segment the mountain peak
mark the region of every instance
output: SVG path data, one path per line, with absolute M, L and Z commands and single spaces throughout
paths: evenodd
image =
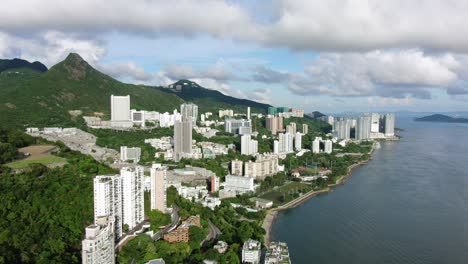
M 70 53 L 62 63 L 61 63 L 65 69 L 69 74 L 71 79 L 78 80 L 83 80 L 86 76 L 88 69 L 92 68 L 79 54 L 75 53 Z

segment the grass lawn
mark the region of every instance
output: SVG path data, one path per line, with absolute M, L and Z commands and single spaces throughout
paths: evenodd
M 292 182 L 290 183 L 273 190 L 266 193 L 259 197 L 261 198 L 273 201 L 274 204 L 277 205 L 283 204 L 290 201 L 290 200 L 294 199 L 293 194 L 298 192 L 305 193 L 311 190 L 311 186 L 307 184 L 299 182 Z
M 29 164 L 34 163 L 40 163 L 46 165 L 56 163 L 62 163 L 66 162 L 66 159 L 59 157 L 51 155 L 47 155 L 43 156 L 31 159 L 30 158 L 22 160 L 16 161 L 6 164 L 6 166 L 7 166 L 14 169 L 20 169 L 28 166 Z

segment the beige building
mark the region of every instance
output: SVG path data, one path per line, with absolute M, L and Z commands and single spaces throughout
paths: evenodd
M 161 164 L 153 164 L 150 170 L 151 184 L 151 197 L 150 201 L 151 205 L 151 210 L 158 210 L 164 213 L 167 209 L 166 200 L 166 181 L 167 167 L 161 166 Z
M 231 173 L 232 175 L 241 176 L 243 175 L 243 162 L 239 160 L 236 159 L 236 160 L 231 161 Z

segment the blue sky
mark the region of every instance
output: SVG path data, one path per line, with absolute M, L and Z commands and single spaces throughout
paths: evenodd
M 77 52 L 96 68 L 122 81 L 155 85 L 165 85 L 183 78 L 191 79 L 210 89 L 215 89 L 232 96 L 247 98 L 280 106 L 301 107 L 308 111 L 338 112 L 345 111 L 465 111 L 468 100 L 468 30 L 466 26 L 468 9 L 467 1 L 453 0 L 449 6 L 443 0 L 427 0 L 416 3 L 400 0 L 355 0 L 305 1 L 297 0 L 245 1 L 183 0 L 172 2 L 157 0 L 135 0 L 130 6 L 126 1 L 117 0 L 110 3 L 103 0 L 61 1 L 19 0 L 8 4 L 0 12 L 0 57 L 6 58 L 17 57 L 44 62 L 49 67 L 63 59 L 70 52 Z

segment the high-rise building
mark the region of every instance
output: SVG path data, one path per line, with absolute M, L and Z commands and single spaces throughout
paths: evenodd
M 312 143 L 312 153 L 319 153 L 320 151 L 320 141 L 317 137 Z
M 140 110 L 142 111 L 138 111 L 134 109 L 132 109 L 131 111 L 130 109 L 131 120 L 133 124 L 136 124 L 142 126 L 140 127 L 145 127 L 146 125 L 146 111 Z
M 192 127 L 196 127 L 197 126 L 198 112 L 198 106 L 192 103 L 185 103 L 180 106 L 181 109 L 182 121 L 191 121 L 192 123 Z
M 268 107 L 268 115 L 272 115 L 273 116 L 277 114 L 277 108 L 275 107 Z
M 122 211 L 123 225 L 127 224 L 129 229 L 133 228 L 144 220 L 144 169 L 140 166 L 134 167 L 136 168 L 125 167 L 121 169 L 122 187 Z
M 129 95 L 125 96 L 117 96 L 111 95 L 111 122 L 112 126 L 121 126 L 125 127 L 132 126 L 130 106 L 130 97 Z
M 278 140 L 274 140 L 273 145 L 273 151 L 275 154 L 279 154 L 279 142 Z
M 334 123 L 334 131 L 335 137 L 337 137 L 339 139 L 349 139 L 350 137 L 350 121 L 346 119 L 341 119 L 343 120 L 336 120 Z
M 286 132 L 292 134 L 296 134 L 296 123 L 290 123 L 290 124 L 286 126 Z
M 302 127 L 302 132 L 304 135 L 308 134 L 308 125 L 307 124 L 303 124 Z
M 384 128 L 385 136 L 388 137 L 392 137 L 396 134 L 394 134 L 395 122 L 395 114 L 386 114 L 385 117 L 385 130 Z
M 356 124 L 355 135 L 355 139 L 360 140 L 370 139 L 371 127 L 371 116 L 367 114 L 362 115 L 364 116 L 359 117 Z
M 371 133 L 379 133 L 379 129 L 380 115 L 377 113 L 372 113 L 371 116 Z
M 276 134 L 278 132 L 282 132 L 284 131 L 283 124 L 283 117 L 277 116 L 267 116 L 266 119 L 266 127 L 272 134 Z
M 278 149 L 279 147 L 278 152 L 281 153 L 292 153 L 293 151 L 293 135 L 289 133 L 280 133 L 279 136 L 278 145 L 279 143 Z
M 243 175 L 243 162 L 240 160 L 235 159 L 237 160 L 231 160 L 231 173 L 232 175 L 241 176 Z
M 293 108 L 290 110 L 292 114 L 292 116 L 302 118 L 304 117 L 304 110 L 302 109 L 297 108 Z
M 220 185 L 220 181 L 219 177 L 215 176 L 217 175 L 212 175 L 211 178 L 211 192 L 214 193 L 212 192 L 217 192 L 219 189 Z
M 82 242 L 82 264 L 115 264 L 115 249 L 114 244 L 115 240 L 114 235 L 114 226 L 111 218 L 103 216 L 96 219 L 96 224 L 86 227 L 85 234 L 85 238 Z
M 243 119 L 226 119 L 224 124 L 225 128 L 225 132 L 242 135 L 249 134 L 251 134 L 252 130 L 251 125 L 251 120 Z
M 332 153 L 332 141 L 330 140 L 325 140 L 324 143 L 324 152 L 328 154 Z
M 151 184 L 151 200 L 150 198 L 151 210 L 157 209 L 165 214 L 167 208 L 166 201 L 166 179 L 167 167 L 163 166 L 160 164 L 153 164 L 150 170 Z
M 256 140 L 252 140 L 251 137 L 251 135 L 244 135 L 242 136 L 241 137 L 241 154 L 244 155 L 254 155 L 258 153 L 258 143 Z
M 250 120 L 251 118 L 251 111 L 250 107 L 247 107 L 247 119 Z
M 302 134 L 300 132 L 296 132 L 295 134 L 294 145 L 296 151 L 301 151 L 302 149 Z
M 174 160 L 177 161 L 188 155 L 192 154 L 192 122 L 187 120 L 185 121 L 176 121 L 174 125 Z
M 121 175 L 99 175 L 94 178 L 94 214 L 95 224 L 97 224 L 97 220 L 103 217 L 108 217 L 113 224 L 115 228 L 114 232 L 116 238 L 120 238 L 122 235 L 122 200 Z
M 258 241 L 250 239 L 248 239 L 244 244 L 242 250 L 242 263 L 260 264 L 261 250 L 261 243 Z
M 278 156 L 270 154 L 262 154 L 257 156 L 255 161 L 249 161 L 245 162 L 244 167 L 244 176 L 251 177 L 257 180 L 264 180 L 268 176 L 274 175 L 278 173 Z

